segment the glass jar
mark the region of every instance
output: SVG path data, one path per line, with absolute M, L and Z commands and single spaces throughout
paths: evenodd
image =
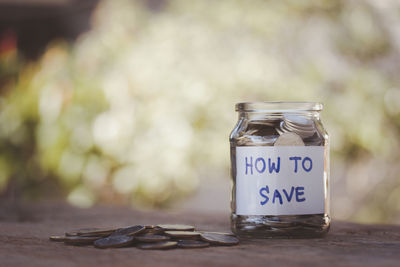
M 320 120 L 320 113 L 323 107 L 322 103 L 304 102 L 250 102 L 236 104 L 236 110 L 239 114 L 239 119 L 230 136 L 231 158 L 232 195 L 231 202 L 231 229 L 237 236 L 247 238 L 294 238 L 319 237 L 328 232 L 330 224 L 329 207 L 329 137 Z

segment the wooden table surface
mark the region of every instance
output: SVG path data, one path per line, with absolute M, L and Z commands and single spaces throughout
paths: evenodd
M 17 214 L 15 209 L 0 207 L 0 266 L 114 266 L 275 266 L 309 266 L 316 263 L 321 266 L 400 266 L 400 226 L 388 225 L 365 225 L 334 221 L 329 234 L 324 238 L 319 239 L 273 240 L 262 240 L 242 241 L 239 246 L 229 247 L 212 247 L 201 249 L 179 249 L 163 251 L 146 251 L 133 248 L 109 249 L 103 250 L 92 247 L 76 247 L 48 241 L 48 235 L 62 234 L 67 230 L 89 227 L 125 226 L 137 224 L 182 223 L 195 225 L 199 230 L 208 230 L 229 231 L 228 214 L 212 213 L 203 214 L 193 213 L 135 211 L 127 207 L 98 206 L 90 209 L 78 209 L 59 203 L 57 204 L 24 205 Z

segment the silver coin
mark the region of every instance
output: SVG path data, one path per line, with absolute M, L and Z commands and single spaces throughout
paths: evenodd
M 291 131 L 305 135 L 315 134 L 314 133 L 316 132 L 315 128 L 306 129 L 298 127 L 294 127 L 283 123 L 282 127 L 281 125 L 283 131 L 289 132 L 293 132 Z
M 274 145 L 275 146 L 303 146 L 305 145 L 301 137 L 295 133 L 291 132 L 286 132 L 279 136 L 277 140 Z
M 313 120 L 311 120 L 303 116 L 289 114 L 285 114 L 284 117 L 284 121 L 287 121 L 297 125 L 311 125 L 313 124 Z
M 179 240 L 178 243 L 178 247 L 181 248 L 202 248 L 209 247 L 210 245 L 210 243 L 204 241 L 196 240 Z
M 304 130 L 310 129 L 310 130 L 315 128 L 315 126 L 313 122 L 312 123 L 312 120 L 310 124 L 299 124 L 288 120 L 284 120 L 285 125 L 295 128 L 302 129 L 306 129 Z
M 113 235 L 115 236 L 111 236 L 99 239 L 94 242 L 95 247 L 100 248 L 115 248 L 124 247 L 128 246 L 132 244 L 134 240 L 134 238 L 133 236 L 121 235 Z
M 212 244 L 219 245 L 236 245 L 240 242 L 239 241 L 236 237 L 230 235 L 211 233 L 206 233 L 208 232 L 200 234 L 201 239 Z
M 156 226 L 160 228 L 161 228 L 165 231 L 194 231 L 195 227 L 190 225 L 172 224 L 160 224 Z
M 280 131 L 277 131 L 281 134 L 287 132 L 293 132 L 299 135 L 304 138 L 310 137 L 311 136 L 315 134 L 316 130 L 315 128 L 305 129 L 288 125 L 284 122 L 282 120 L 280 127 Z

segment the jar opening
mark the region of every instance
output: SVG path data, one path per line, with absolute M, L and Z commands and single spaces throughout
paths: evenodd
M 268 113 L 277 112 L 281 113 L 282 112 L 310 112 L 315 111 L 320 112 L 323 108 L 323 104 L 318 102 L 290 102 L 278 101 L 274 102 L 270 101 L 268 102 L 247 102 L 237 103 L 235 106 L 235 110 L 239 112 L 255 112 L 262 113 L 266 112 Z

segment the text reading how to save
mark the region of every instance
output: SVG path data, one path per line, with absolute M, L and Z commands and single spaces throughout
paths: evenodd
M 290 215 L 313 214 L 323 213 L 325 204 L 324 167 L 324 147 L 320 146 L 284 146 L 276 147 L 256 146 L 248 147 L 236 147 L 236 215 Z

